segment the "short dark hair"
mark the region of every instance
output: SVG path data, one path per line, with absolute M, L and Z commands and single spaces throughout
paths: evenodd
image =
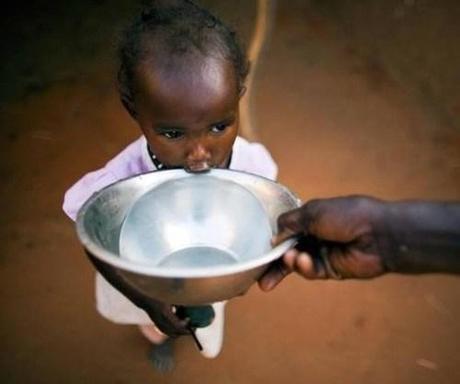
M 150 2 L 123 33 L 119 46 L 119 56 L 120 64 L 118 74 L 118 83 L 122 100 L 126 107 L 126 99 L 132 102 L 134 98 L 134 73 L 137 65 L 154 55 L 160 58 L 180 58 L 198 53 L 202 55 L 209 55 L 231 62 L 234 68 L 239 93 L 244 86 L 244 82 L 249 70 L 249 64 L 246 55 L 239 42 L 235 32 L 208 11 L 188 0 L 158 0 Z

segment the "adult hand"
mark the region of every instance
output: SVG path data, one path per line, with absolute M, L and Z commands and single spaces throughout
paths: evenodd
M 281 215 L 278 219 L 279 234 L 273 238 L 273 244 L 275 245 L 292 236 L 300 236 L 300 240 L 296 247 L 286 252 L 282 258 L 273 263 L 259 281 L 260 288 L 265 291 L 271 290 L 289 274 L 294 271 L 308 279 L 318 279 L 369 278 L 376 277 L 386 272 L 380 247 L 386 247 L 379 239 L 379 235 L 384 229 L 381 225 L 381 218 L 385 202 L 369 197 L 354 196 L 310 201 L 299 208 Z

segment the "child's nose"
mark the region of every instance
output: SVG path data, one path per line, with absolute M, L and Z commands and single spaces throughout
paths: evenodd
M 187 155 L 186 162 L 186 167 L 193 171 L 199 171 L 210 167 L 209 163 L 211 159 L 211 155 L 210 152 L 203 143 L 199 142 L 195 142 L 190 148 Z
M 210 152 L 205 143 L 201 140 L 193 140 L 190 144 L 189 149 L 187 155 L 188 160 L 193 161 L 201 161 L 206 160 L 206 161 L 210 159 Z

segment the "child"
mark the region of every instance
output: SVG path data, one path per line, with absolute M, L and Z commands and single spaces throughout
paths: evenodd
M 65 196 L 63 208 L 67 215 L 74 220 L 79 208 L 93 193 L 114 182 L 127 177 L 151 171 L 175 168 L 184 168 L 192 172 L 201 172 L 211 168 L 227 168 L 244 171 L 275 179 L 278 169 L 263 145 L 248 142 L 237 136 L 239 101 L 245 90 L 244 81 L 248 71 L 248 63 L 232 31 L 207 11 L 186 0 L 154 1 L 150 7 L 145 9 L 126 31 L 120 46 L 120 67 L 118 77 L 120 95 L 122 104 L 139 125 L 143 135 L 111 160 L 103 168 L 87 174 L 68 190 Z M 171 362 L 170 344 L 164 342 L 166 336 L 157 329 L 146 312 L 137 307 L 105 280 L 101 275 L 97 273 L 96 280 L 97 309 L 102 316 L 116 323 L 138 325 L 142 333 L 157 347 L 153 349 L 153 360 L 159 369 L 168 369 Z M 170 329 L 180 328 L 182 323 L 175 321 L 169 305 L 164 304 L 159 311 L 163 317 L 171 320 L 167 327 L 162 324 L 156 324 L 164 331 L 171 334 Z M 223 305 L 219 305 L 215 321 L 222 321 Z

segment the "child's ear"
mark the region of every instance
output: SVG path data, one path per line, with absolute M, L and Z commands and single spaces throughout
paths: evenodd
M 243 85 L 240 90 L 239 94 L 239 98 L 242 98 L 245 93 L 246 93 L 247 89 L 247 87 Z
M 133 99 L 130 96 L 123 94 L 120 97 L 120 99 L 123 105 L 133 119 L 137 119 L 137 114 L 134 107 L 134 103 Z

